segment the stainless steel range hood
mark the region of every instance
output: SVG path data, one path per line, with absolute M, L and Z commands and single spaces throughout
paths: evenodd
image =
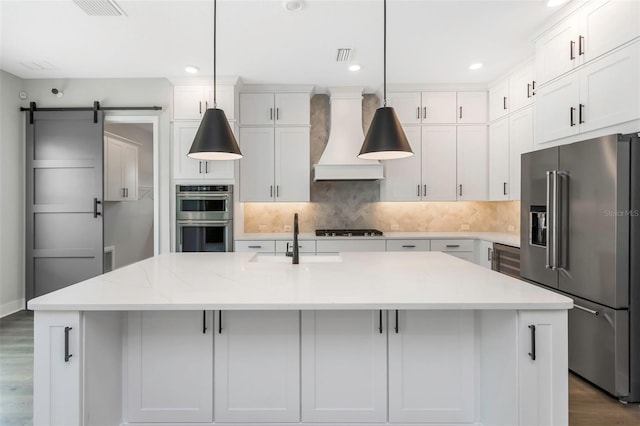
M 362 127 L 362 96 L 363 88 L 359 87 L 330 88 L 331 128 L 328 142 L 318 164 L 314 165 L 314 181 L 329 180 L 378 180 L 384 178 L 383 166 L 378 160 L 362 160 L 357 157 L 364 139 L 364 133 Z

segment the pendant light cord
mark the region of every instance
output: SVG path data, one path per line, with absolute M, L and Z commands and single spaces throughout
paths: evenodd
M 383 46 L 383 102 L 383 106 L 385 107 L 387 106 L 386 89 L 386 6 L 387 2 L 384 0 L 384 5 L 383 9 L 384 11 L 383 16 L 384 14 L 383 25 L 383 39 L 384 37 Z
M 213 104 L 215 110 L 217 107 L 217 95 L 216 90 L 217 92 L 216 75 L 216 19 L 216 12 L 217 2 L 218 1 L 214 0 L 213 15 L 213 25 L 214 35 L 213 39 L 214 59 L 213 75 L 214 79 L 214 91 Z

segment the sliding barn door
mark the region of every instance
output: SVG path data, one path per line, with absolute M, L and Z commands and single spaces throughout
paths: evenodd
M 103 171 L 103 113 L 98 111 L 96 124 L 93 111 L 34 111 L 32 124 L 27 113 L 26 132 L 26 300 L 31 299 L 103 273 L 103 221 L 102 217 Z

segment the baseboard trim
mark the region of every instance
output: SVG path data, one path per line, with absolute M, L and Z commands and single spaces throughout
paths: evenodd
M 25 298 L 16 300 L 0 305 L 0 318 L 7 316 L 14 313 L 25 309 Z

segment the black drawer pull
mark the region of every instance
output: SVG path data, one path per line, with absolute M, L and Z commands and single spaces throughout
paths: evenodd
M 528 353 L 529 357 L 530 355 L 531 360 L 535 361 L 536 359 L 536 343 L 535 332 L 536 328 L 535 325 L 529 325 L 528 328 L 530 329 L 531 339 L 531 352 Z
M 72 356 L 73 355 L 69 353 L 69 333 L 71 329 L 72 331 L 72 327 L 65 327 L 64 332 L 65 335 L 64 340 L 65 338 L 64 345 L 65 351 L 64 358 L 64 362 L 69 362 L 69 361 Z
M 263 247 L 260 245 L 249 245 L 248 248 L 257 249 L 259 249 Z
M 446 248 L 458 248 L 461 246 L 458 244 L 448 244 L 447 243 Z
M 402 248 L 416 248 L 416 246 L 414 245 L 402 245 Z

